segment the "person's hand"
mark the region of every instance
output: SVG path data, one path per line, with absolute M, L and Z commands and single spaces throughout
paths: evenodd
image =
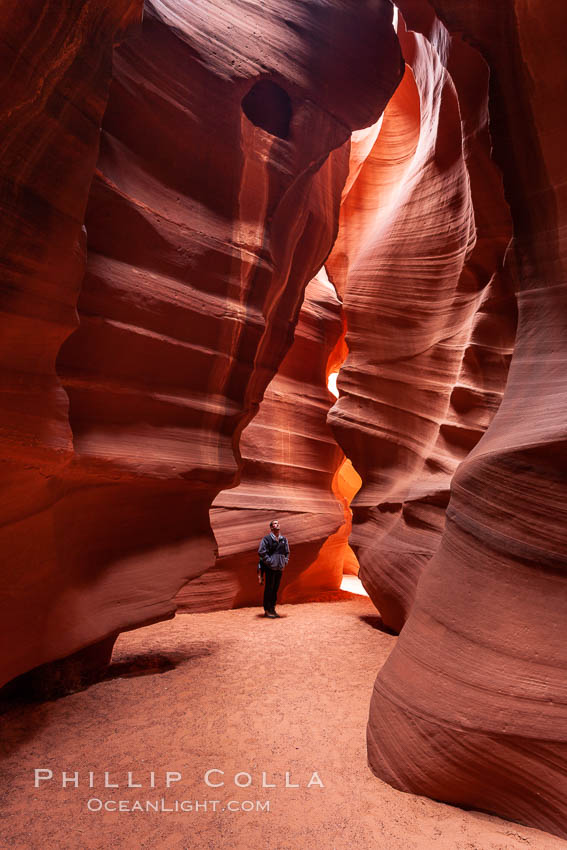
M 258 572 L 258 582 L 261 586 L 263 583 L 263 576 L 261 572 Z

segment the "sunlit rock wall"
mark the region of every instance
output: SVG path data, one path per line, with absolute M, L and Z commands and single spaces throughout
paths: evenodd
M 400 17 L 399 35 L 407 65 L 404 79 L 373 132 L 356 133 L 349 180 L 341 211 L 339 235 L 328 263 L 330 277 L 344 297 L 349 355 L 339 375 L 340 398 L 328 417 L 336 437 L 364 481 L 354 501 L 352 544 L 360 563 L 360 576 L 387 625 L 399 630 L 408 616 L 420 573 L 440 542 L 453 472 L 482 435 L 498 407 L 506 378 L 515 329 L 515 305 L 508 280 L 502 273 L 503 256 L 512 231 L 499 173 L 491 160 L 487 125 L 488 69 L 481 57 L 461 41 L 449 46 L 446 30 L 437 27 L 431 41 L 420 33 L 408 32 Z
M 176 598 L 181 611 L 212 610 L 261 602 L 262 591 L 257 582 L 258 545 L 273 518 L 279 518 L 282 531 L 291 541 L 292 555 L 283 575 L 279 598 L 283 602 L 311 598 L 321 591 L 339 589 L 348 534 L 343 507 L 332 485 L 344 457 L 325 420 L 333 398 L 327 387 L 327 364 L 343 332 L 340 303 L 323 270 L 307 287 L 292 346 L 265 393 L 258 413 L 242 434 L 239 446 L 243 463 L 238 487 L 220 492 L 213 504 L 211 522 L 219 548 L 219 557 L 214 567 L 182 589 Z
M 564 637 L 567 606 L 566 437 L 566 343 L 567 337 L 565 112 L 558 104 L 567 83 L 563 33 L 567 22 L 565 4 L 551 0 L 538 4 L 509 0 L 497 4 L 469 1 L 433 0 L 433 5 L 452 33 L 461 33 L 483 55 L 490 68 L 490 124 L 495 160 L 501 169 L 515 233 L 507 254 L 504 275 L 512 281 L 518 306 L 517 336 L 504 396 L 492 423 L 454 474 L 441 545 L 423 571 L 411 612 L 394 651 L 376 680 L 368 727 L 369 760 L 374 771 L 397 788 L 484 810 L 567 837 L 567 651 Z M 433 42 L 442 28 L 435 20 L 428 29 L 423 3 L 401 3 L 409 25 L 424 31 Z M 451 55 L 456 36 L 450 36 Z
M 128 33 L 114 53 L 110 95 L 105 109 L 114 40 L 135 12 L 131 4 L 71 3 L 41 15 L 33 2 L 3 20 L 5 44 L 23 40 L 28 51 L 11 83 L 6 165 L 9 216 L 4 225 L 8 259 L 17 257 L 3 344 L 10 392 L 3 510 L 4 558 L 10 568 L 2 590 L 2 624 L 13 651 L 3 657 L 3 681 L 42 662 L 63 657 L 125 629 L 173 615 L 178 588 L 214 564 L 215 546 L 208 509 L 219 491 L 239 481 L 239 438 L 291 344 L 306 284 L 322 266 L 336 237 L 340 197 L 347 174 L 351 131 L 375 123 L 400 79 L 403 65 L 387 0 L 359 7 L 354 2 L 283 4 L 276 2 L 162 2 L 146 3 L 142 27 Z M 103 115 L 100 153 L 85 212 Z M 6 66 L 21 61 L 7 49 Z

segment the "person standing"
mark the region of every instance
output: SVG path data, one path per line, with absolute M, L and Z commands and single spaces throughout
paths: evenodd
M 270 525 L 270 533 L 262 538 L 258 550 L 260 560 L 258 566 L 258 580 L 261 585 L 265 581 L 265 586 L 263 602 L 266 618 L 276 618 L 280 616 L 275 609 L 279 587 L 283 570 L 288 562 L 290 550 L 287 538 L 281 534 L 279 520 L 271 520 Z

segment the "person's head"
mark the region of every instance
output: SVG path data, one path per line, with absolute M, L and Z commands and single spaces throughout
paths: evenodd
M 272 520 L 270 523 L 270 530 L 277 536 L 279 536 L 280 530 L 279 520 Z

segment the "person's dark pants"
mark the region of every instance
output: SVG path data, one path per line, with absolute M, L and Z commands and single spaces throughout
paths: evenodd
M 277 595 L 283 571 L 269 568 L 264 568 L 265 586 L 263 601 L 264 609 L 266 612 L 270 612 L 274 611 L 277 600 Z

